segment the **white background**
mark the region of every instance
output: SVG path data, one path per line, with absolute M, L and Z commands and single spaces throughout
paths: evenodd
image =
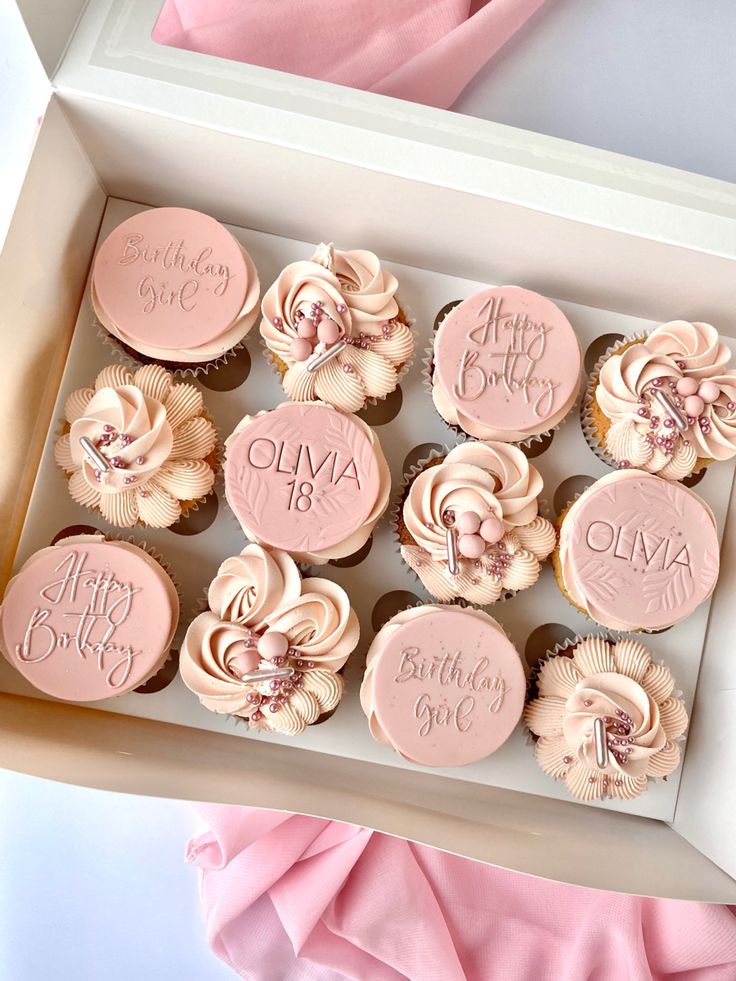
M 186 840 L 201 829 L 201 822 L 189 804 L 108 794 L 55 784 L 0 771 L 0 981 L 209 981 L 233 976 L 208 950 L 198 904 L 196 871 L 183 862 Z M 460 99 L 458 109 L 474 115 L 730 180 L 736 174 L 736 70 L 732 47 L 736 38 L 736 3 L 725 0 L 549 0 L 545 8 L 492 61 Z M 0 80 L 10 72 L 12 52 L 3 50 L 0 32 Z

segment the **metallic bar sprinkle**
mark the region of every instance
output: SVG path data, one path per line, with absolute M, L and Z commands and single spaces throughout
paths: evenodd
M 347 340 L 341 339 L 325 350 L 312 358 L 306 362 L 306 369 L 309 373 L 313 372 L 336 356 L 347 347 Z
M 86 454 L 99 470 L 103 472 L 109 472 L 111 468 L 107 459 L 87 437 L 81 437 L 79 441 L 82 448 Z
M 677 428 L 682 431 L 686 431 L 688 428 L 687 420 L 664 392 L 660 390 L 655 390 L 655 398 L 673 420 Z
M 608 753 L 606 726 L 603 718 L 597 717 L 594 722 L 594 729 L 595 749 L 597 766 L 601 769 L 605 769 L 608 765 L 609 760 Z
M 456 534 L 454 528 L 450 527 L 446 531 L 447 553 L 448 569 L 451 575 L 457 575 L 459 570 L 457 548 Z
M 270 669 L 266 668 L 245 673 L 241 676 L 241 680 L 247 683 L 255 683 L 277 679 L 288 679 L 295 673 L 293 668 L 288 667 Z

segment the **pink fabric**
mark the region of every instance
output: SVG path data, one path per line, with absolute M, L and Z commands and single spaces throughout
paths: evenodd
M 368 0 L 166 0 L 153 31 L 153 39 L 158 43 L 363 89 L 443 108 L 450 106 L 470 80 L 542 4 L 542 0 Z
M 497 978 L 513 981 L 732 981 L 736 976 L 736 920 L 728 908 L 696 903 L 645 899 L 562 885 L 477 863 L 359 827 L 302 816 L 219 805 L 199 805 L 212 829 L 190 843 L 187 859 L 201 869 L 201 893 L 209 940 L 216 954 L 248 981 L 403 981 L 490 981 Z

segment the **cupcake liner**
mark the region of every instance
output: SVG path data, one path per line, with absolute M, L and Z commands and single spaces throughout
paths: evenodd
M 182 362 L 170 362 L 147 357 L 136 353 L 106 329 L 96 315 L 93 319 L 93 325 L 96 329 L 97 335 L 105 346 L 114 353 L 118 361 L 125 365 L 134 369 L 150 364 L 156 364 L 166 369 L 176 376 L 196 378 L 216 371 L 237 355 L 246 345 L 246 339 L 253 329 L 254 324 L 240 341 L 217 358 L 201 363 L 186 364 Z
M 356 414 L 364 410 L 366 406 L 378 404 L 383 401 L 396 390 L 402 380 L 412 368 L 416 357 L 417 347 L 415 334 L 415 345 L 412 353 L 400 367 L 396 375 L 396 382 L 394 388 L 384 396 L 367 398 L 362 406 L 352 414 Z M 265 359 L 283 389 L 283 377 L 288 367 L 268 346 L 259 329 L 259 341 Z M 399 305 L 399 312 L 396 318 L 414 331 L 416 319 L 407 305 L 402 302 Z M 285 398 L 289 397 L 284 389 Z M 284 365 L 284 371 L 282 371 L 280 365 Z
M 439 412 L 434 405 L 433 390 L 434 350 L 434 332 L 429 345 L 425 350 L 421 363 L 421 374 L 423 387 L 430 400 L 436 414 L 448 429 L 459 437 L 459 442 L 474 440 L 483 441 L 478 437 L 472 436 L 456 425 L 449 423 Z M 541 433 L 532 435 L 520 440 L 509 441 L 500 440 L 527 450 L 536 443 L 541 443 L 556 432 L 572 415 L 578 413 L 582 397 L 582 385 L 574 402 L 565 416 L 554 426 Z M 448 303 L 445 317 L 452 308 Z M 437 328 L 442 322 L 443 318 L 437 324 Z M 461 301 L 457 301 L 453 306 Z
M 595 636 L 602 637 L 611 643 L 616 643 L 620 640 L 625 639 L 626 635 L 621 636 L 598 625 L 598 629 L 585 634 L 574 634 L 545 652 L 530 668 L 525 706 L 538 697 L 537 681 L 542 667 L 556 656 L 566 656 L 565 652 L 575 647 L 588 637 Z M 522 723 L 525 745 L 533 750 L 539 738 L 531 731 L 522 714 Z M 690 721 L 688 711 L 688 729 L 680 736 L 673 741 L 682 747 L 686 744 Z M 649 783 L 667 782 L 667 777 L 646 776 Z M 683 691 L 676 686 L 672 690 L 672 697 L 683 699 Z M 604 795 L 596 800 L 617 802 L 620 798 Z M 669 669 L 665 659 L 652 659 L 653 663 Z M 674 772 L 681 768 L 684 762 L 684 753 L 683 751 L 678 767 Z M 561 784 L 565 783 L 546 774 L 547 778 Z M 576 803 L 586 803 L 581 801 L 570 795 L 572 801 Z
M 402 566 L 414 583 L 418 583 L 430 598 L 429 603 L 440 605 L 457 605 L 466 606 L 488 612 L 506 602 L 526 590 L 504 590 L 493 603 L 481 605 L 460 597 L 447 601 L 437 599 L 433 597 L 416 572 L 406 563 L 401 554 L 400 530 L 403 517 L 403 506 L 409 487 L 415 478 L 435 460 L 446 457 L 453 447 L 444 445 L 441 449 L 434 449 L 425 457 L 413 464 L 404 473 L 398 488 L 394 494 L 387 510 L 394 547 L 394 552 Z M 548 517 L 549 507 L 545 500 L 538 498 L 538 514 L 556 524 Z M 552 552 L 548 558 L 540 562 L 540 568 L 551 558 Z

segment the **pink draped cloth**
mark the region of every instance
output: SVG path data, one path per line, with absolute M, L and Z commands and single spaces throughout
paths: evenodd
M 485 865 L 355 826 L 285 813 L 216 805 L 198 806 L 211 829 L 190 843 L 187 858 L 201 870 L 201 894 L 209 941 L 216 954 L 248 981 L 475 981 L 664 981 L 732 981 L 736 976 L 736 919 L 728 908 L 697 903 L 646 899 L 558 884 Z
M 544 0 L 336 0 L 166 0 L 153 31 L 153 40 L 162 44 L 377 92 L 416 102 L 445 108 L 451 105 L 471 79 L 542 4 Z

